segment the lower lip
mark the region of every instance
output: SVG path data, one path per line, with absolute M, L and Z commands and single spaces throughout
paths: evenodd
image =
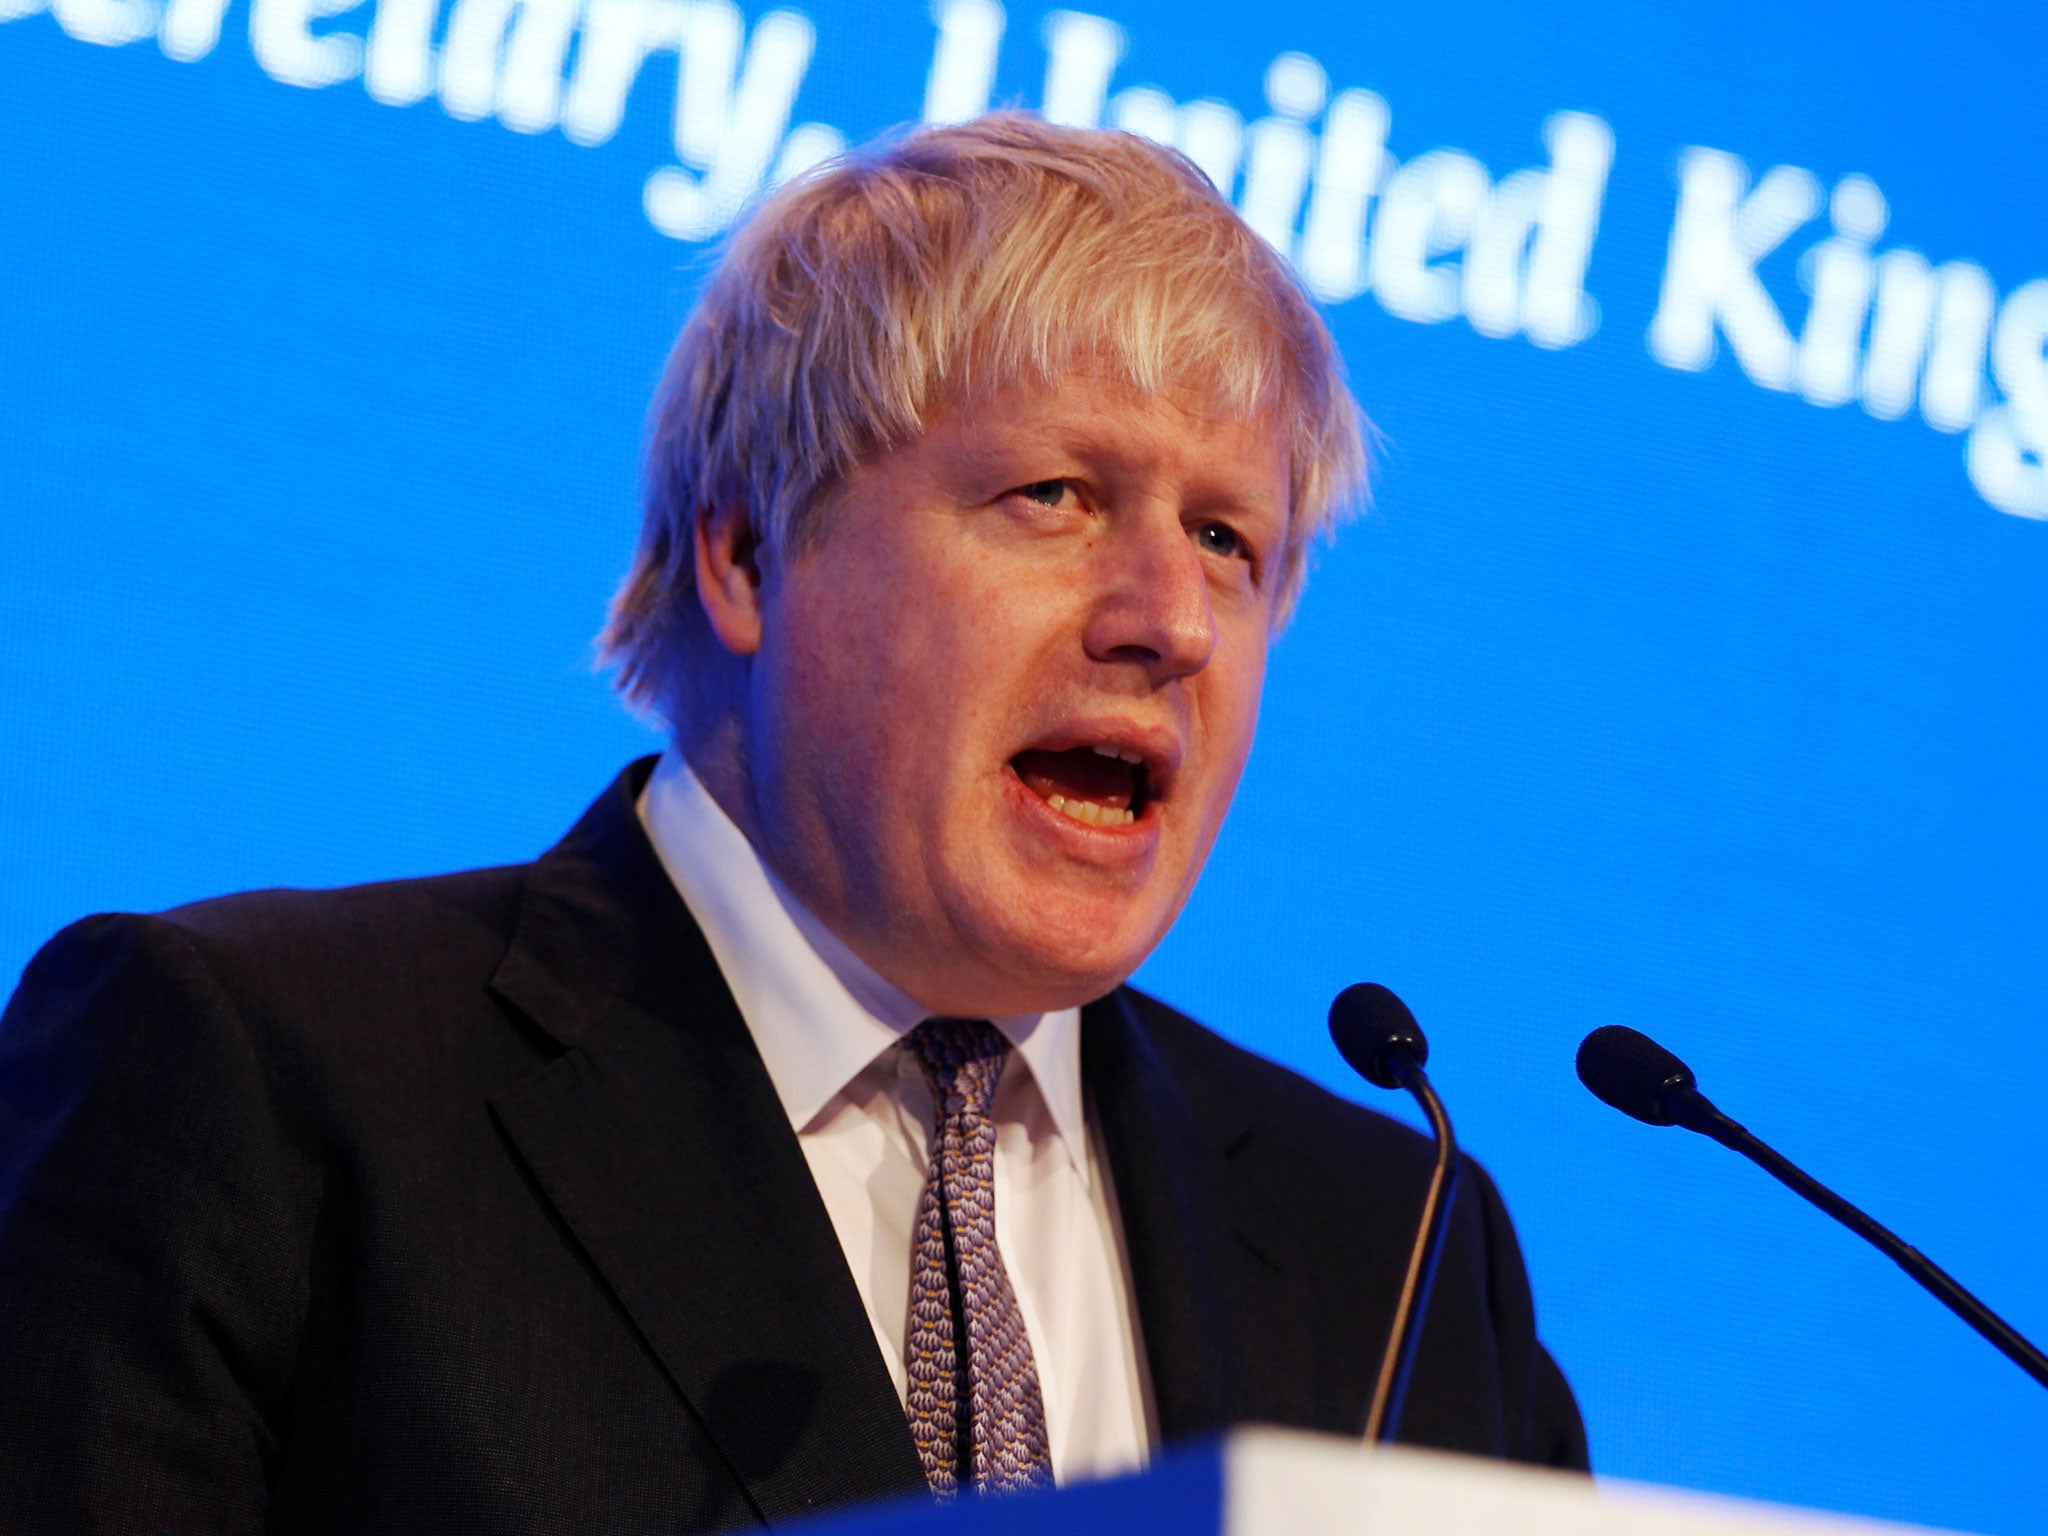
M 1132 823 L 1113 826 L 1100 826 L 1078 821 L 1055 809 L 1021 780 L 1014 768 L 1006 765 L 1005 774 L 1007 791 L 1022 813 L 1060 838 L 1064 846 L 1097 863 L 1129 863 L 1147 855 L 1159 836 L 1160 800 L 1150 799 Z

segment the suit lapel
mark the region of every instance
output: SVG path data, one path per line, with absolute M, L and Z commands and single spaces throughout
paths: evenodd
M 1217 1434 L 1242 1417 L 1242 1368 L 1230 1315 L 1225 1266 L 1238 1260 L 1236 1236 L 1225 1213 L 1230 1209 L 1227 1153 L 1238 1132 L 1202 1113 L 1171 1074 L 1160 1046 L 1124 989 L 1084 1009 L 1082 1036 L 1084 1069 L 1115 1191 L 1162 1441 L 1168 1444 Z
M 536 1180 L 707 1432 L 764 1520 L 775 1522 L 831 1505 L 923 1489 L 925 1480 L 898 1400 L 828 1215 L 759 1055 L 709 951 L 639 827 L 633 804 L 647 769 L 640 763 L 623 776 L 565 840 L 535 865 L 513 944 L 493 988 L 566 1049 L 494 1100 L 491 1108 Z

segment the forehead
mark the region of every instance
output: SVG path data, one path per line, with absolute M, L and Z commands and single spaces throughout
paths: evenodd
M 1257 500 L 1289 501 L 1289 436 L 1278 411 L 1241 411 L 1209 391 L 1182 389 L 1156 393 L 1114 373 L 1076 371 L 1052 382 L 1025 379 L 951 399 L 932 415 L 916 446 L 941 470 L 1036 473 L 1045 478 L 1079 473 L 1167 476 Z

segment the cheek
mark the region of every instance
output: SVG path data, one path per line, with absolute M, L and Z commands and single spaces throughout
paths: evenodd
M 775 597 L 755 674 L 751 734 L 757 755 L 753 766 L 764 807 L 785 832 L 811 841 L 848 835 L 876 804 L 876 781 L 885 775 L 885 721 L 880 707 L 891 691 L 877 675 L 877 614 L 839 599 L 837 591 L 825 583 L 792 581 Z
M 1057 676 L 1050 666 L 1061 630 L 1060 608 L 1072 598 L 1015 574 L 1005 578 L 992 561 L 975 561 L 945 573 L 912 604 L 902 604 L 903 625 L 893 647 L 892 676 L 906 704 L 916 701 L 911 726 L 933 745 L 935 763 L 965 753 L 983 755 L 1008 730 L 1012 732 L 1039 690 L 1057 691 Z
M 1233 656 L 1212 662 L 1209 680 L 1213 685 L 1204 698 L 1203 726 L 1207 737 L 1205 748 L 1210 757 L 1209 809 L 1211 824 L 1207 830 L 1211 838 L 1229 805 L 1251 748 L 1256 729 L 1266 653 L 1263 631 Z
M 988 613 L 983 593 L 955 594 L 925 571 L 908 590 L 901 572 L 853 590 L 884 595 L 848 602 L 837 594 L 803 593 L 809 601 L 791 608 L 767 652 L 773 658 L 760 699 L 777 717 L 775 732 L 787 774 L 831 785 L 831 798 L 843 807 L 850 796 L 868 798 L 864 817 L 899 820 L 933 798 L 933 782 L 950 776 L 965 754 L 964 743 L 986 732 L 997 687 L 991 631 L 1000 632 L 1000 622 L 975 622 L 976 612 Z
M 1227 670 L 1219 675 L 1226 680 L 1232 724 L 1231 729 L 1240 763 L 1247 753 L 1255 730 L 1262 693 L 1267 650 L 1265 630 L 1261 627 L 1254 636 L 1235 649 Z

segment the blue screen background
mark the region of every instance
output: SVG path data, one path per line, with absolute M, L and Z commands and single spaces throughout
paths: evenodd
M 2048 370 L 2025 324 L 2026 285 L 2048 274 L 2048 14 L 2034 7 L 1639 5 L 1574 12 L 1471 0 L 1404 9 L 1115 0 L 1120 45 L 1108 83 L 1270 116 L 1268 66 L 1290 51 L 1386 103 L 1395 162 L 1455 148 L 1499 178 L 1548 163 L 1542 126 L 1560 111 L 1598 118 L 1614 144 L 1582 281 L 1599 318 L 1583 339 L 1544 347 L 1362 292 L 1326 312 L 1382 440 L 1374 507 L 1319 556 L 1299 617 L 1276 648 L 1258 750 L 1202 887 L 1139 981 L 1253 1047 L 1360 1096 L 1323 1034 L 1328 998 L 1353 979 L 1384 980 L 1415 1007 L 1462 1139 L 1499 1176 L 1522 1231 L 1545 1335 L 1576 1385 L 1602 1473 L 1994 1533 L 2038 1530 L 2048 1398 L 1876 1255 L 1725 1152 L 1617 1117 L 1579 1089 L 1570 1060 L 1585 1029 L 1627 1021 L 1679 1049 L 1723 1107 L 1917 1244 L 2035 1339 L 2047 1337 L 2048 769 Z M 645 402 L 714 247 L 655 227 L 648 176 L 677 162 L 674 55 L 650 58 L 600 142 L 365 89 L 347 48 L 253 46 L 247 0 L 200 51 L 146 0 L 0 0 L 0 919 L 0 986 L 57 927 L 92 910 L 158 908 L 240 887 L 347 882 L 528 858 L 554 840 L 625 759 L 658 747 L 592 670 L 590 641 L 637 529 L 636 456 Z M 1724 330 L 1704 366 L 1676 366 L 1653 346 L 1691 149 L 1811 174 L 1820 202 L 1753 270 L 1797 338 L 1842 178 L 1869 177 L 1889 215 L 1869 247 L 1975 268 L 2003 318 L 1962 348 L 1987 411 L 2037 434 L 1996 480 L 1990 427 L 1953 431 L 1760 384 Z M 815 39 L 787 120 L 862 140 L 923 112 L 938 28 L 922 4 L 805 0 Z M 1018 5 L 1004 15 L 987 98 L 1040 107 L 1059 14 Z M 272 37 L 363 38 L 378 2 L 308 19 L 303 0 L 255 0 Z

